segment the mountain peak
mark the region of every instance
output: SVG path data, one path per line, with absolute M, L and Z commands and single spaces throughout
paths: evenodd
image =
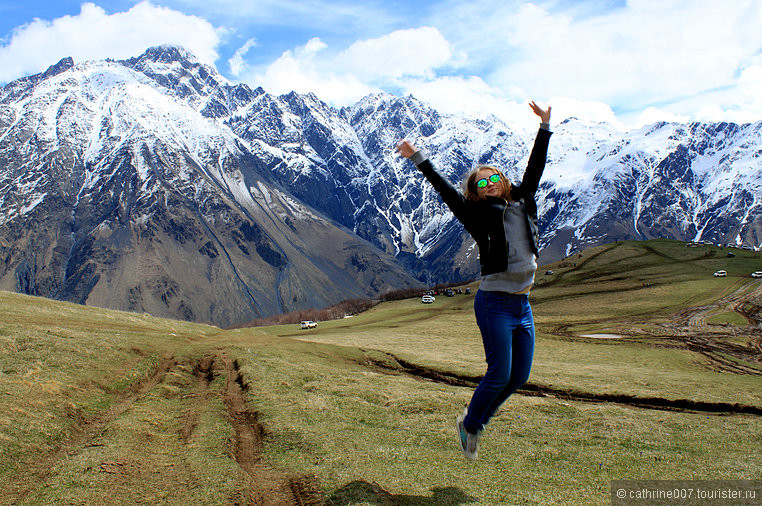
M 62 73 L 70 69 L 74 66 L 74 60 L 70 57 L 65 57 L 55 64 L 50 66 L 45 72 L 21 78 L 11 82 L 4 86 L 0 86 L 0 102 L 12 101 L 17 99 L 32 89 L 39 83 L 45 80 Z
M 188 98 L 196 95 L 207 96 L 221 86 L 229 85 L 228 81 L 218 73 L 214 67 L 203 63 L 191 52 L 183 47 L 168 44 L 148 48 L 143 54 L 138 57 L 119 62 L 124 65 L 149 77 L 162 87 L 169 89 L 177 96 L 183 98 Z
M 164 63 L 187 62 L 191 64 L 197 64 L 200 62 L 193 53 L 181 46 L 170 44 L 149 47 L 142 55 L 137 58 L 138 62 L 148 60 L 159 63 Z
M 59 74 L 68 70 L 74 66 L 74 62 L 72 57 L 66 57 L 61 59 L 58 63 L 52 65 L 42 74 L 42 78 L 45 79 Z

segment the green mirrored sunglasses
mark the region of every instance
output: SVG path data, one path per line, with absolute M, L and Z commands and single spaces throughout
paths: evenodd
M 479 188 L 484 188 L 491 182 L 496 184 L 500 181 L 500 177 L 499 174 L 493 174 L 488 178 L 484 178 L 477 181 L 476 182 L 476 186 Z

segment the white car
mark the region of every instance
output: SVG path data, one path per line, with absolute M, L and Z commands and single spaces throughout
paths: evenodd
M 429 304 L 434 302 L 435 300 L 436 299 L 432 296 L 428 295 L 424 295 L 421 299 L 421 302 L 425 304 Z
M 753 273 L 752 272 L 751 277 L 756 278 L 762 278 L 762 271 L 757 271 Z
M 300 328 L 303 329 L 308 329 L 315 328 L 318 326 L 317 322 L 311 321 L 302 321 L 300 324 Z
M 727 276 L 727 272 L 724 270 L 721 270 L 714 272 L 713 276 L 716 277 L 723 277 Z

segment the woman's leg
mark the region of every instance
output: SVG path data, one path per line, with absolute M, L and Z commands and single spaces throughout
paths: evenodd
M 528 381 L 530 374 L 533 358 L 535 343 L 535 330 L 532 312 L 527 297 L 522 303 L 522 313 L 519 324 L 514 330 L 511 349 L 511 371 L 509 381 L 503 390 L 493 400 L 487 412 L 486 416 L 481 422 L 483 426 L 492 418 L 499 408 L 507 399 L 511 395 Z
M 528 301 L 527 297 L 498 292 L 488 292 L 478 291 L 475 300 L 475 314 L 482 336 L 487 364 L 487 371 L 473 394 L 464 423 L 466 430 L 472 433 L 478 432 L 508 395 L 519 386 L 525 382 L 529 372 L 534 345 L 534 330 L 530 308 L 527 316 Z M 514 331 L 519 328 L 518 341 L 514 339 Z M 516 364 L 516 374 L 512 382 L 514 361 Z M 519 353 L 518 360 L 514 360 L 512 355 Z M 514 350 L 514 340 L 518 347 Z

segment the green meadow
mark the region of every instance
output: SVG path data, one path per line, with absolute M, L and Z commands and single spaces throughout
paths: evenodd
M 762 286 L 749 273 L 762 269 L 759 253 L 708 246 L 690 248 L 678 241 L 609 243 L 539 269 L 531 297 L 537 329 L 535 361 L 529 384 L 510 399 L 485 431 L 477 462 L 466 461 L 456 443 L 454 419 L 466 404 L 486 364 L 473 313 L 473 295 L 438 296 L 433 304 L 421 304 L 418 298 L 383 303 L 351 318 L 322 322 L 310 331 L 289 325 L 229 330 L 0 292 L 0 503 L 5 504 L 394 504 L 609 504 L 611 480 L 705 479 L 752 480 L 762 476 L 762 335 L 758 320 Z M 728 277 L 711 275 L 722 268 Z

